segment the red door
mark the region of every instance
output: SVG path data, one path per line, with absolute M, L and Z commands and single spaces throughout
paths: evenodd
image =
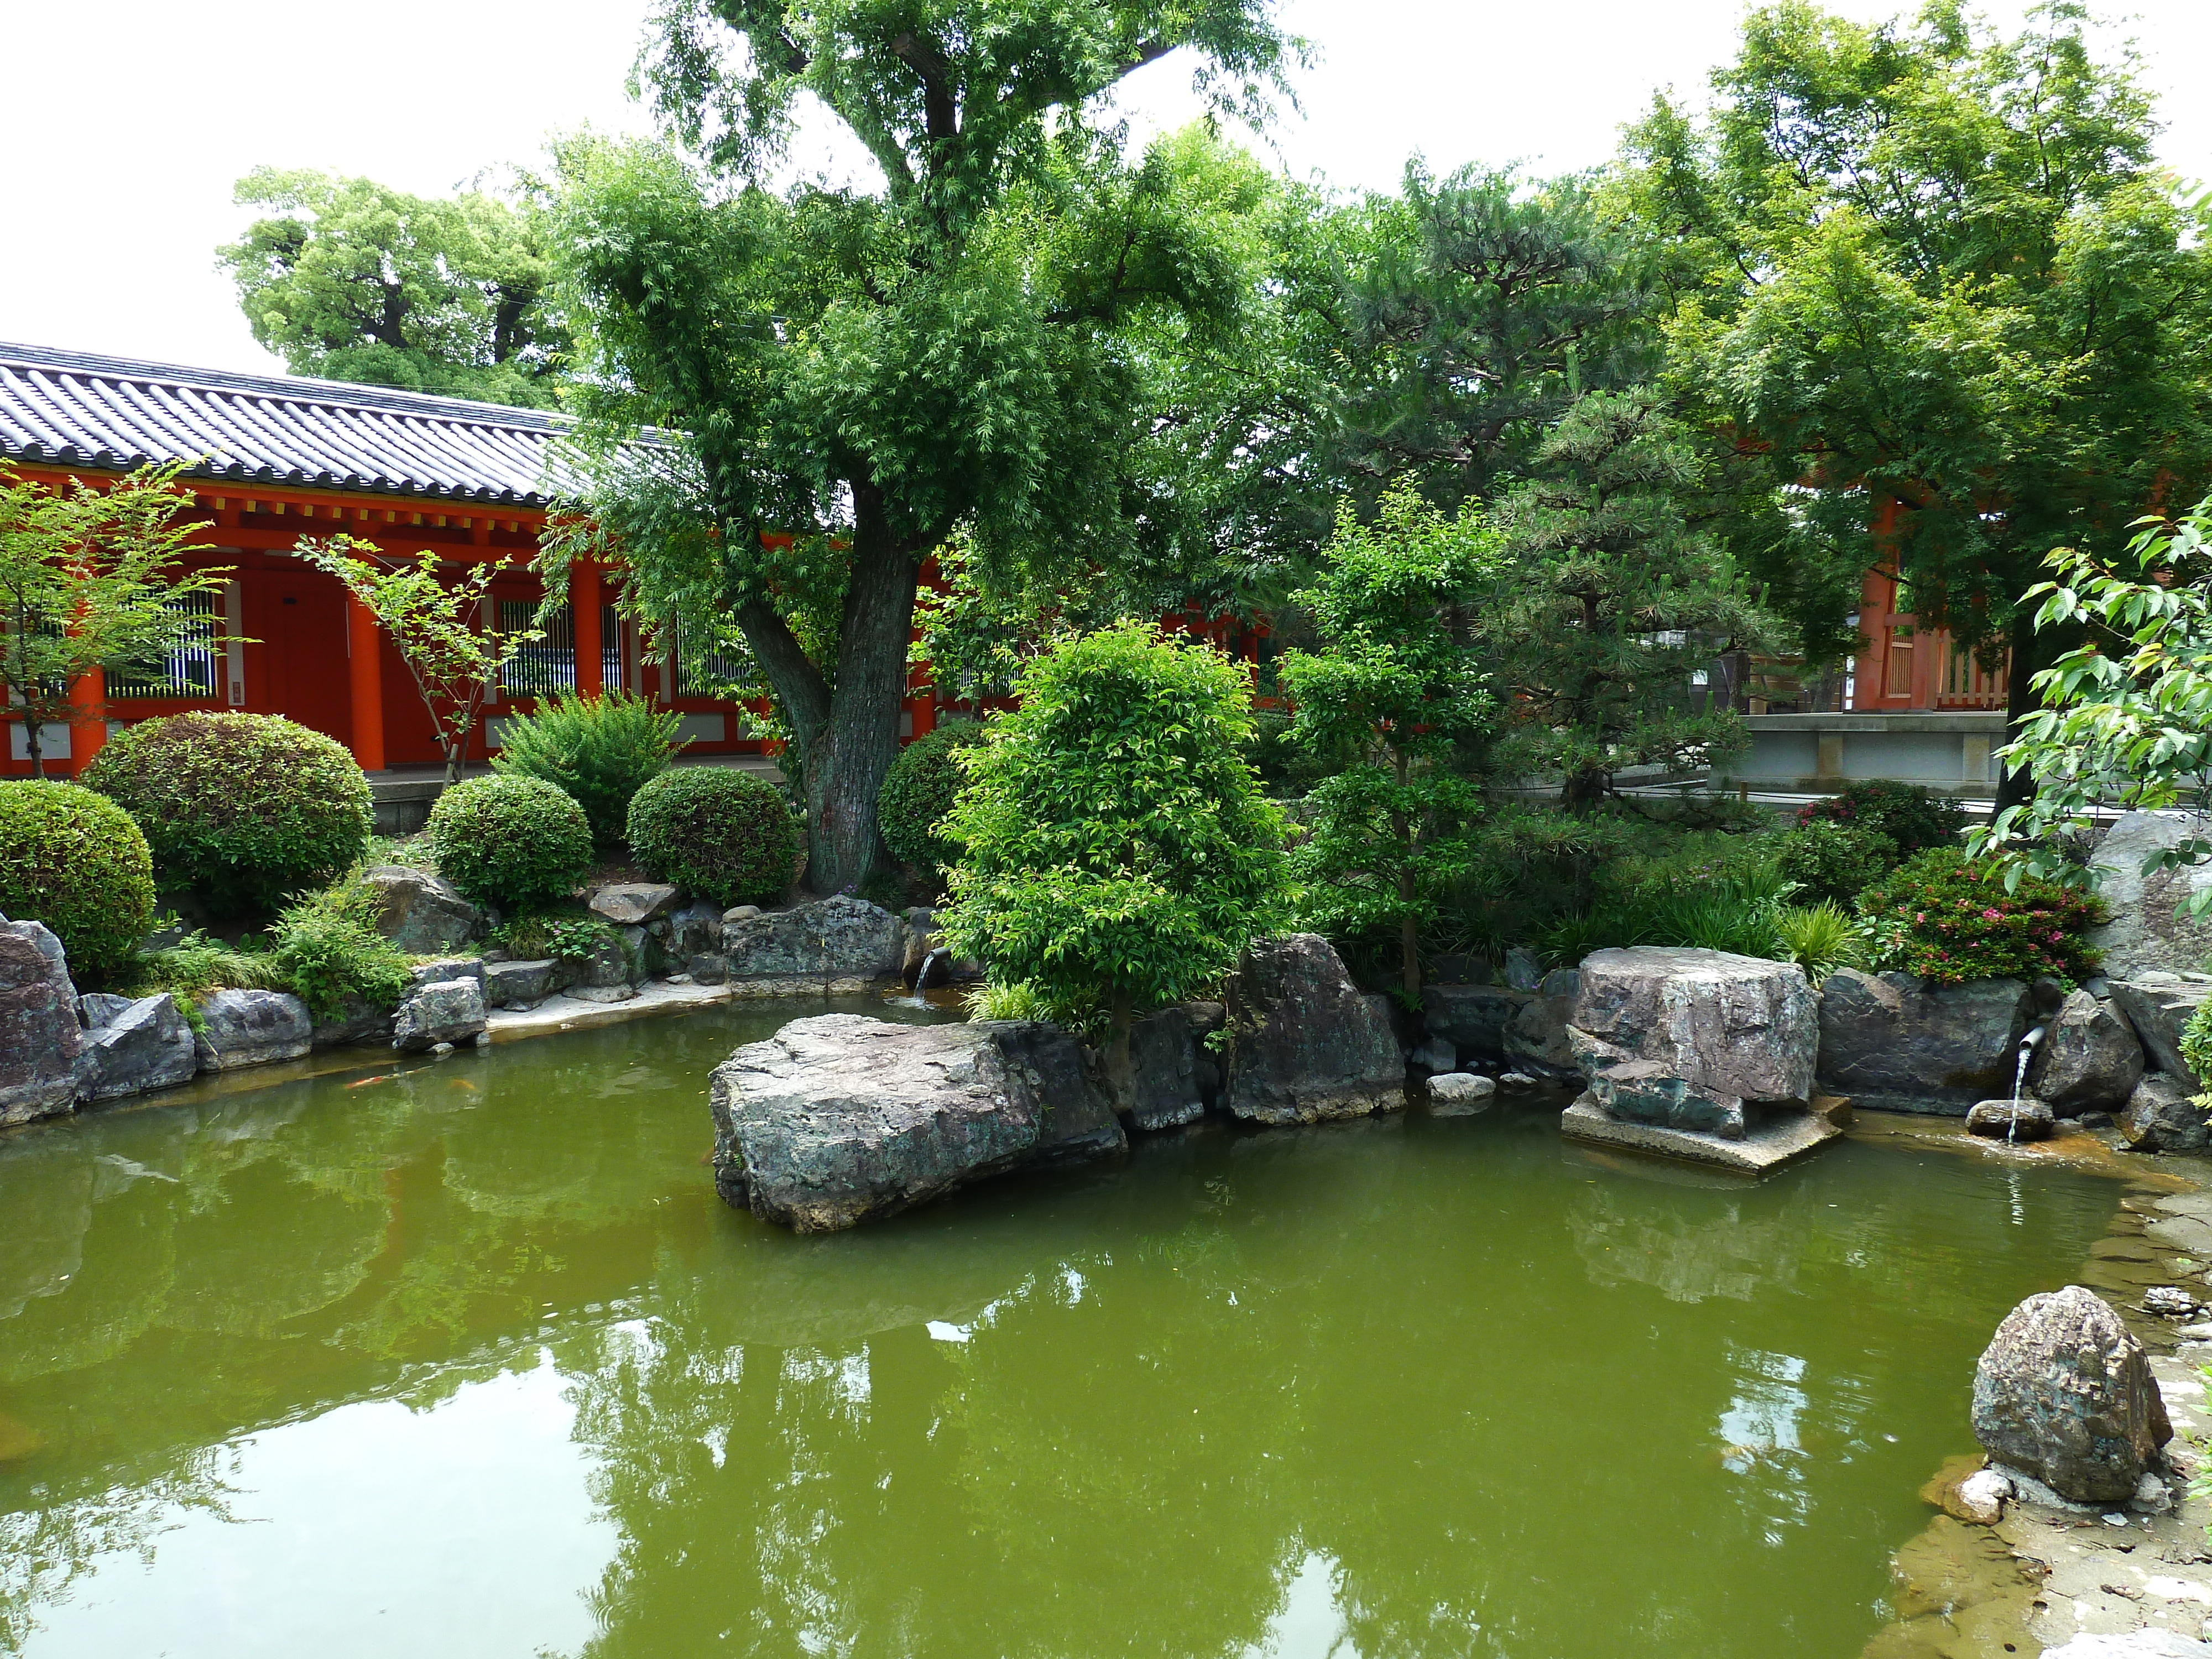
M 345 743 L 351 737 L 350 696 L 343 590 L 336 579 L 312 570 L 273 572 L 268 578 L 263 637 L 270 677 L 270 698 L 276 712 Z

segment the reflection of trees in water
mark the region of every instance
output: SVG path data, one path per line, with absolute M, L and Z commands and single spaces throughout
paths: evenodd
M 1806 1190 L 1779 1206 L 1762 1202 L 1755 1211 L 1732 1195 L 1674 1188 L 1624 1186 L 1587 1186 L 1570 1208 L 1567 1224 L 1592 1282 L 1601 1286 L 1632 1282 L 1654 1287 L 1670 1301 L 1691 1304 L 1717 1296 L 1747 1302 L 1762 1291 L 1792 1285 L 1813 1224 Z M 1651 1202 L 1655 1190 L 1673 1201 Z

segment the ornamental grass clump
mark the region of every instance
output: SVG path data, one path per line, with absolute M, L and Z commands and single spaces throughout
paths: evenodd
M 559 692 L 541 699 L 534 712 L 508 719 L 501 728 L 501 751 L 491 763 L 496 773 L 538 778 L 562 788 L 581 805 L 599 844 L 609 847 L 624 839 L 631 802 L 641 787 L 668 769 L 678 748 L 681 714 L 656 708 L 643 697 L 617 691 L 590 698 Z
M 594 857 L 592 830 L 581 807 L 559 787 L 532 777 L 493 775 L 469 778 L 446 789 L 432 808 L 428 824 L 440 873 L 471 902 L 515 912 L 532 910 L 568 897 L 589 872 Z
M 2009 891 L 2004 870 L 1969 860 L 1957 848 L 1942 848 L 1923 852 L 1860 896 L 1857 905 L 1869 929 L 1869 963 L 1876 969 L 1905 971 L 1932 982 L 1950 983 L 1989 977 L 2033 978 L 2048 975 L 2070 984 L 2094 975 L 2098 954 L 2087 942 L 2086 930 L 2105 918 L 2102 906 L 2094 897 L 2033 876 L 2021 875 Z
M 950 948 L 981 962 L 993 984 L 1032 986 L 1057 1018 L 1079 1024 L 1103 1018 L 1111 1032 L 1108 1072 L 1121 1095 L 1130 1085 L 1129 1030 L 1137 1013 L 1200 995 L 1219 983 L 1247 943 L 1285 923 L 1289 894 L 1282 813 L 1262 796 L 1246 755 L 1251 737 L 1250 688 L 1239 667 L 1202 643 L 1179 644 L 1133 621 L 1058 644 L 1022 672 L 1018 708 L 994 719 L 988 743 L 959 751 L 970 781 L 945 830 L 963 851 L 949 878 L 954 902 L 937 915 Z
M 82 981 L 100 981 L 124 965 L 150 924 L 155 901 L 148 841 L 127 814 L 108 799 L 74 784 L 40 781 L 0 782 L 0 915 L 11 920 L 41 921 L 62 941 L 73 975 Z
M 763 779 L 731 767 L 695 766 L 670 769 L 641 788 L 630 808 L 628 837 L 633 854 L 649 873 L 719 906 L 770 902 L 781 896 L 793 881 L 798 834 L 782 794 Z
M 365 775 L 347 749 L 319 732 L 278 716 L 193 711 L 130 726 L 110 738 L 83 773 L 82 783 L 115 801 L 137 823 L 150 848 L 155 882 L 163 892 L 195 893 L 216 916 L 265 915 L 297 891 L 321 887 L 344 873 L 362 857 L 373 826 L 372 795 Z

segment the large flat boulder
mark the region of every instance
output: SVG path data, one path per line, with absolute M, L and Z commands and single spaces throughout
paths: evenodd
M 76 992 L 60 940 L 40 922 L 0 921 L 0 1127 L 19 1124 L 70 1111 L 76 1095 L 76 1065 L 83 1043 Z
M 2027 1076 L 2027 1091 L 2062 1115 L 2075 1115 L 2084 1111 L 2116 1109 L 2124 1104 L 2145 1072 L 2145 1054 L 2129 1021 L 2116 1009 L 2086 991 L 2076 990 L 2066 998 L 2035 1048 Z
M 675 910 L 684 896 L 674 885 L 648 883 L 623 883 L 605 884 L 591 893 L 586 907 L 594 914 L 618 927 L 643 926 Z
M 1850 1096 L 1862 1105 L 1948 1112 L 1960 1115 L 1982 1099 L 2011 1095 L 2015 1079 L 2019 1044 L 2033 1021 L 2034 1003 L 2028 983 L 2013 979 L 1988 979 L 1939 986 L 1899 972 L 1875 975 L 1844 968 L 1828 975 L 1820 992 L 1817 1082 L 1826 1092 Z
M 440 877 L 410 866 L 386 865 L 368 866 L 357 879 L 375 896 L 377 908 L 372 921 L 377 931 L 405 954 L 429 956 L 458 951 L 482 932 L 483 914 Z
M 2144 1349 L 2111 1308 L 2086 1288 L 2073 1285 L 2023 1300 L 2002 1322 L 1976 1368 L 1972 1413 L 1972 1431 L 1994 1461 L 2033 1475 L 2064 1498 L 2080 1503 L 2115 1502 L 2130 1498 L 2172 1432 Z
M 1376 1011 L 1353 984 L 1334 948 L 1319 934 L 1302 933 L 1253 943 L 1243 954 L 1227 984 L 1224 1105 L 1236 1116 L 1267 1124 L 1305 1123 L 1397 1109 L 1405 1104 L 1406 1060 L 1388 1019 Z
M 2116 821 L 2100 842 L 2092 861 L 2099 895 L 2110 908 L 2110 920 L 2089 931 L 2088 943 L 2100 952 L 2103 971 L 2111 978 L 2129 978 L 2150 971 L 2177 972 L 2196 969 L 2212 956 L 2212 915 L 2195 920 L 2176 914 L 2183 903 L 2212 886 L 2212 863 L 2143 873 L 2144 860 L 2191 840 L 2212 840 L 2212 817 L 2185 811 L 2131 811 Z
M 726 921 L 721 933 L 729 982 L 767 988 L 818 988 L 842 981 L 861 983 L 896 975 L 903 963 L 907 927 L 901 917 L 857 897 L 839 895 L 793 908 Z
M 202 1070 L 228 1070 L 300 1058 L 312 1047 L 313 1023 L 305 1002 L 291 994 L 264 990 L 222 989 L 200 1000 L 201 1027 L 197 1035 L 197 1051 Z
M 82 1103 L 95 1103 L 182 1085 L 196 1075 L 199 1067 L 195 1036 L 173 996 L 167 993 L 133 1000 L 101 998 L 100 1021 L 86 1030 L 76 1068 L 76 1097 Z
M 1109 1103 L 1091 1079 L 1078 1042 L 1066 1032 L 1033 1022 L 982 1022 L 933 1026 L 896 1025 L 846 1013 L 793 1020 L 769 1039 L 738 1048 L 713 1075 L 709 1095 L 715 1127 L 714 1170 L 717 1189 L 728 1204 L 804 1233 L 838 1231 L 909 1207 L 1043 1156 L 1056 1162 L 1127 1145 Z
M 2212 992 L 2212 981 L 2184 979 L 2174 974 L 2154 971 L 2112 983 L 2112 1000 L 2139 1039 L 2148 1071 L 2159 1072 L 2202 1085 L 2181 1053 L 2181 1038 L 2189 1023 Z
M 547 999 L 557 988 L 559 963 L 551 958 L 526 961 L 487 962 L 484 965 L 483 994 L 487 1006 L 512 1009 L 527 1009 Z

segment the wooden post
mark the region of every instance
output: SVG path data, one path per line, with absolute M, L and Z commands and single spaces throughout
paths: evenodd
M 569 597 L 574 655 L 574 686 L 580 697 L 599 697 L 603 692 L 602 574 L 598 565 L 580 560 L 572 563 L 569 574 Z
M 106 738 L 104 672 L 96 666 L 70 684 L 70 692 L 72 711 L 69 724 L 71 775 L 81 775 L 104 744 Z
M 370 610 L 349 592 L 345 599 L 351 702 L 352 752 L 364 772 L 383 771 L 386 766 L 381 668 L 381 630 Z

